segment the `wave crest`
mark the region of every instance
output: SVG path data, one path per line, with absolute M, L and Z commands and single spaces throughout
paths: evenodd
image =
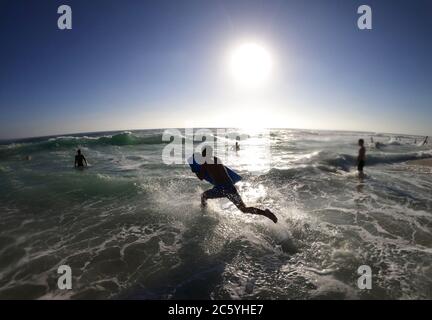
M 26 143 L 12 144 L 4 146 L 0 149 L 0 155 L 7 156 L 19 153 L 27 154 L 28 153 L 40 151 L 47 151 L 63 149 L 76 148 L 86 146 L 97 146 L 110 145 L 117 146 L 140 145 L 152 145 L 170 143 L 162 140 L 162 134 L 153 134 L 146 136 L 140 136 L 130 132 L 123 132 L 116 134 L 98 137 L 84 136 L 62 136 L 36 142 Z

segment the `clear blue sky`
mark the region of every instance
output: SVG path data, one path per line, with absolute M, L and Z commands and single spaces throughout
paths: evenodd
M 160 1 L 116 0 L 42 1 L 0 0 L 0 139 L 76 132 L 192 126 L 201 127 L 255 125 L 279 127 L 354 130 L 422 134 L 432 134 L 432 1 L 424 0 L 413 1 L 285 0 L 228 0 Z M 271 55 L 273 63 L 271 78 L 264 88 L 240 90 L 234 85 L 226 63 L 228 52 L 244 41 L 259 42 Z M 373 12 L 373 31 L 360 31 L 357 27 L 357 7 L 362 4 L 371 5 Z M 66 31 L 57 29 L 57 6 L 67 4 L 72 7 L 73 29 Z

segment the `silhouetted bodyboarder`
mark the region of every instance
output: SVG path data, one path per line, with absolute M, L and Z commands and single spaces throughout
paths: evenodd
M 422 144 L 423 147 L 425 145 L 428 144 L 428 136 L 426 136 Z
M 207 205 L 207 200 L 210 199 L 223 198 L 225 197 L 235 204 L 238 209 L 244 213 L 262 215 L 270 219 L 275 223 L 277 223 L 277 218 L 269 209 L 263 210 L 252 207 L 246 207 L 231 179 L 227 173 L 225 166 L 222 164 L 221 160 L 216 157 L 213 157 L 213 150 L 209 147 L 205 147 L 202 151 L 202 156 L 205 161 L 200 167 L 200 171 L 196 173 L 199 179 L 203 180 L 206 174 L 215 182 L 215 186 L 213 188 L 206 191 L 201 195 L 201 204 L 204 209 Z
M 74 163 L 75 168 L 83 168 L 85 163 L 86 168 L 88 165 L 86 158 L 82 154 L 80 149 L 78 149 L 75 158 L 75 165 Z

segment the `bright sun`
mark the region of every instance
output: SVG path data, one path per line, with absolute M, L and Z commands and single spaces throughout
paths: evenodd
M 252 88 L 263 86 L 268 80 L 271 73 L 273 63 L 269 52 L 263 47 L 255 43 L 246 43 L 239 46 L 233 50 L 230 56 L 229 63 L 230 71 L 237 84 L 243 87 Z

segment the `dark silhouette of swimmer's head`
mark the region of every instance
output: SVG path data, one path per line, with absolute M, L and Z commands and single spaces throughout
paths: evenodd
M 81 155 L 81 150 L 79 148 L 77 151 L 78 156 L 79 155 Z
M 213 149 L 209 146 L 207 146 L 202 149 L 202 157 L 206 158 L 207 157 L 211 158 L 213 154 Z
M 364 144 L 364 140 L 363 139 L 359 139 L 358 142 L 359 146 L 363 146 Z

